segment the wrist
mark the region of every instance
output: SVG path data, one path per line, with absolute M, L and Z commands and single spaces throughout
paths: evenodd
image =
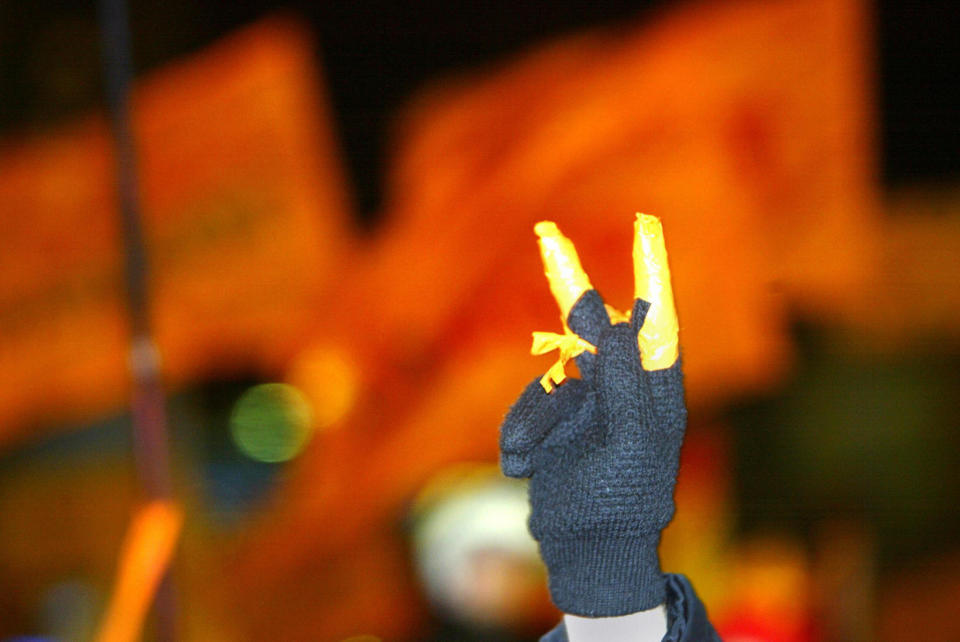
M 668 632 L 668 621 L 666 605 L 662 604 L 652 609 L 622 616 L 590 618 L 568 614 L 564 614 L 564 624 L 569 642 L 592 642 L 598 640 L 606 642 L 626 642 L 661 641 Z
M 666 582 L 660 567 L 658 552 L 660 533 L 626 536 L 610 536 L 594 532 L 584 532 L 561 537 L 545 537 L 540 540 L 540 552 L 548 568 L 550 594 L 556 606 L 566 613 L 591 617 L 607 617 L 623 615 L 651 609 L 666 601 Z

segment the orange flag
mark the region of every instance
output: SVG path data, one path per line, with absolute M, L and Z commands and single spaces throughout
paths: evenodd
M 280 369 L 312 323 L 321 295 L 344 252 L 347 205 L 324 96 L 318 85 L 311 40 L 297 23 L 275 20 L 261 23 L 148 78 L 134 93 L 134 123 L 138 144 L 144 221 L 152 271 L 151 310 L 166 377 L 175 382 L 233 367 Z M 92 117 L 41 139 L 8 146 L 0 155 L 0 444 L 11 441 L 26 424 L 82 418 L 120 406 L 127 384 L 121 249 L 115 206 L 112 159 L 105 121 Z
M 407 113 L 389 187 L 391 238 L 384 242 L 383 274 L 396 274 L 403 264 L 406 280 L 384 291 L 383 306 L 398 310 L 415 295 L 431 301 L 468 302 L 489 272 L 498 272 L 499 294 L 517 281 L 512 267 L 526 251 L 531 225 L 544 217 L 555 221 L 577 241 L 585 267 L 619 307 L 629 304 L 629 267 L 621 258 L 630 249 L 621 223 L 640 210 L 661 218 L 669 240 L 689 390 L 695 403 L 764 387 L 783 371 L 790 354 L 786 310 L 830 315 L 844 299 L 857 291 L 875 267 L 877 237 L 867 21 L 862 0 L 750 0 L 733 3 L 692 5 L 631 30 L 597 31 L 548 45 L 493 73 L 425 94 Z M 443 303 L 405 311 L 415 336 L 438 331 L 452 309 Z

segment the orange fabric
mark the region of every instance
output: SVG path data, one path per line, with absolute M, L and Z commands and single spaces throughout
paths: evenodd
M 152 267 L 153 319 L 165 375 L 173 382 L 183 381 L 211 371 L 238 367 L 279 369 L 296 349 L 298 338 L 308 331 L 320 295 L 343 256 L 347 206 L 322 95 L 316 85 L 311 41 L 294 22 L 268 21 L 236 35 L 188 61 L 163 70 L 147 79 L 134 94 L 134 124 L 138 140 L 144 224 Z M 40 421 L 82 418 L 120 406 L 127 386 L 126 331 L 119 232 L 115 203 L 111 149 L 104 121 L 90 118 L 45 138 L 6 148 L 0 156 L 0 445 L 20 436 L 17 428 Z
M 565 366 L 569 360 L 581 354 L 585 351 L 596 354 L 596 347 L 575 334 L 568 328 L 564 335 L 548 332 L 533 332 L 533 341 L 530 354 L 540 355 L 559 350 L 558 360 L 548 370 L 540 380 L 541 385 L 547 393 L 552 392 L 555 387 L 566 379 Z

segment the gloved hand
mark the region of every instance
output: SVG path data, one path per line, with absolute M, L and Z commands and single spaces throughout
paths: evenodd
M 658 552 L 660 533 L 674 514 L 673 494 L 686 421 L 681 365 L 679 361 L 676 317 L 661 227 L 655 216 L 637 215 L 634 246 L 635 302 L 629 318 L 607 308 L 583 271 L 572 245 L 551 222 L 536 225 L 548 279 L 569 336 L 552 340 L 562 345 L 561 364 L 541 379 L 531 382 L 512 407 L 501 428 L 501 466 L 506 476 L 530 477 L 529 495 L 532 509 L 529 524 L 548 569 L 550 593 L 556 605 L 566 613 L 595 617 L 623 615 L 655 607 L 666 600 L 665 579 L 660 568 Z M 575 353 L 582 379 L 564 379 L 562 361 Z

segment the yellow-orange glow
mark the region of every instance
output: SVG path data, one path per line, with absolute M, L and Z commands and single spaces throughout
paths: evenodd
M 359 394 L 360 374 L 355 360 L 338 347 L 326 345 L 309 349 L 297 357 L 287 376 L 288 380 L 305 394 L 311 403 L 315 428 L 321 430 L 335 426 L 353 407 Z
M 171 560 L 182 525 L 183 517 L 181 510 L 169 501 L 154 501 L 141 508 L 134 516 L 123 543 L 114 590 L 101 628 L 96 638 L 96 642 L 134 642 L 140 639 L 142 627 L 157 588 Z

